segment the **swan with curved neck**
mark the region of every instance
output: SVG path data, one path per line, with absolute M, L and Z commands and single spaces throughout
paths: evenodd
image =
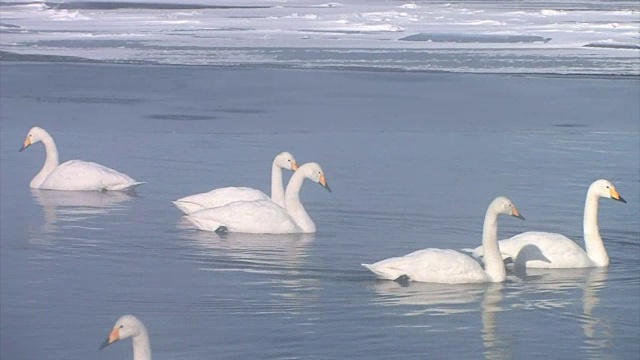
M 227 187 L 212 190 L 208 192 L 191 195 L 172 202 L 184 213 L 189 214 L 203 209 L 210 208 L 219 207 L 235 201 L 243 201 L 270 200 L 280 206 L 285 207 L 285 191 L 283 185 L 283 178 L 282 169 L 286 169 L 294 171 L 298 168 L 295 158 L 288 152 L 282 152 L 275 157 L 272 164 L 271 179 L 271 198 L 261 191 L 256 189 L 245 187 Z
M 119 340 L 130 338 L 132 339 L 133 351 L 133 360 L 151 360 L 151 349 L 148 334 L 144 324 L 133 315 L 124 315 L 118 319 L 107 338 L 100 347 L 101 350 Z
M 506 278 L 506 271 L 497 240 L 497 231 L 498 215 L 502 214 L 524 219 L 510 200 L 505 197 L 497 197 L 489 205 L 485 215 L 483 228 L 482 243 L 486 250 L 484 270 L 477 261 L 471 257 L 454 250 L 431 248 L 417 251 L 404 256 L 391 258 L 371 264 L 361 264 L 381 279 L 394 280 L 404 276 L 413 281 L 450 284 L 461 283 L 503 282 Z
M 511 257 L 517 265 L 532 268 L 569 268 L 606 267 L 610 262 L 598 226 L 598 198 L 608 198 L 625 203 L 627 202 L 620 196 L 615 187 L 609 180 L 601 179 L 592 183 L 587 192 L 584 211 L 583 224 L 585 251 L 572 240 L 560 234 L 544 232 L 527 232 L 519 234 L 511 238 L 498 241 L 503 257 Z M 473 250 L 473 256 L 483 256 L 483 248 L 479 247 Z
M 306 211 L 300 200 L 299 193 L 305 180 L 309 179 L 319 184 L 329 191 L 331 191 L 327 183 L 322 168 L 316 163 L 308 163 L 299 167 L 291 178 L 285 192 L 285 204 L 284 208 L 269 200 L 245 201 L 238 201 L 230 203 L 224 206 L 197 211 L 186 216 L 185 218 L 201 230 L 221 232 L 222 231 L 248 233 L 271 233 L 275 234 L 292 233 L 316 233 L 316 227 L 313 221 Z
M 38 142 L 43 142 L 46 158 L 43 166 L 30 183 L 30 187 L 36 189 L 79 191 L 95 190 L 99 191 L 112 190 L 129 190 L 144 183 L 138 182 L 125 174 L 96 163 L 78 160 L 71 160 L 59 165 L 57 146 L 49 133 L 40 127 L 33 127 L 28 133 L 20 150 L 21 151 Z

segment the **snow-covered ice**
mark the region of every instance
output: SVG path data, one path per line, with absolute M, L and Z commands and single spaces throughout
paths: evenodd
M 36 60 L 41 55 L 64 57 L 59 59 L 133 63 L 203 65 L 263 65 L 283 67 L 326 68 L 363 68 L 420 71 L 591 74 L 640 75 L 640 5 L 635 1 L 544 1 L 528 0 L 520 2 L 484 1 L 443 2 L 439 1 L 350 0 L 335 2 L 316 0 L 262 0 L 208 1 L 200 0 L 64 1 L 36 2 L 0 0 L 0 49 L 4 60 Z

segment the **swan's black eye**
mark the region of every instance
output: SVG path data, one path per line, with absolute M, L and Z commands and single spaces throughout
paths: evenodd
M 605 187 L 608 189 L 611 187 L 607 186 Z
M 32 134 L 29 134 L 29 137 L 32 137 Z
M 123 328 L 124 326 L 125 325 L 120 325 L 120 328 Z

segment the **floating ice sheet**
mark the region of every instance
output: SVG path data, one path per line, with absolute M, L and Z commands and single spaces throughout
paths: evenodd
M 539 36 L 523 35 L 511 35 L 489 34 L 474 34 L 452 33 L 420 33 L 407 36 L 398 40 L 409 41 L 447 42 L 456 43 L 528 43 L 543 42 L 545 43 L 551 41 L 551 38 L 547 38 Z

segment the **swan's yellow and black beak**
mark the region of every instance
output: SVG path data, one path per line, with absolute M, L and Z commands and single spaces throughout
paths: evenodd
M 106 340 L 102 343 L 99 349 L 101 350 L 119 340 L 119 328 L 114 328 L 109 334 L 109 335 Z
M 19 152 L 23 151 L 25 149 L 31 145 L 31 142 L 29 137 L 27 136 L 24 141 L 23 146 L 20 148 Z
M 298 166 L 296 162 L 295 161 L 291 161 L 291 169 L 292 171 L 296 171 L 298 168 Z
M 516 206 L 513 206 L 511 216 L 513 216 L 520 219 L 525 220 L 526 220 L 518 211 L 515 207 Z
M 327 182 L 326 181 L 324 174 L 321 174 L 319 181 L 319 184 L 323 186 L 324 188 L 330 192 L 332 192 Z
M 610 197 L 615 200 L 625 203 L 627 203 L 627 201 L 619 195 L 615 188 L 611 187 L 609 189 L 610 193 Z

